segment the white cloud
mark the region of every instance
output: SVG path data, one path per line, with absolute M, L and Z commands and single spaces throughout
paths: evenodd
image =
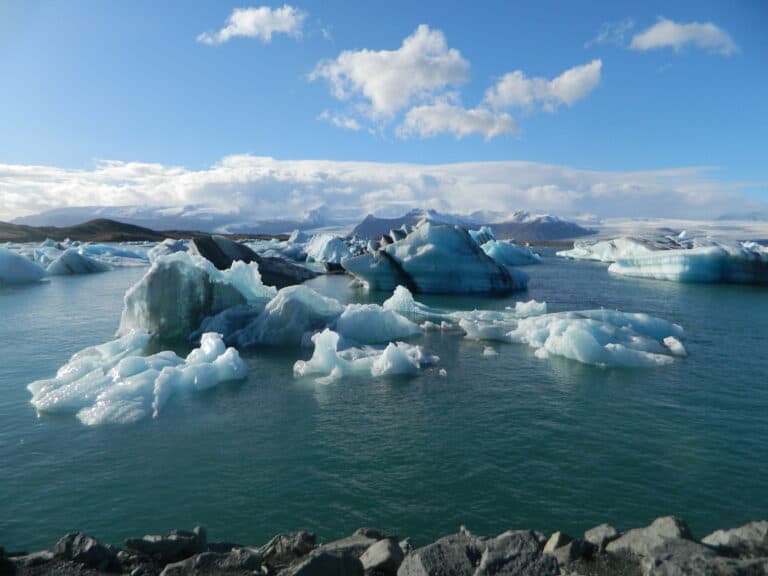
M 585 48 L 597 45 L 611 44 L 620 47 L 625 47 L 625 36 L 635 25 L 634 20 L 627 18 L 622 20 L 613 22 L 604 22 L 601 27 L 597 35 L 592 39 L 585 43 Z
M 545 111 L 553 111 L 560 105 L 565 104 L 570 106 L 587 95 L 600 83 L 601 77 L 602 63 L 601 59 L 596 59 L 587 64 L 570 68 L 552 80 L 544 78 L 529 78 L 520 70 L 505 74 L 485 93 L 485 102 L 495 108 L 519 107 L 531 109 L 540 104 Z
M 711 23 L 692 22 L 688 23 L 678 23 L 661 17 L 656 24 L 634 36 L 629 47 L 634 50 L 644 51 L 662 48 L 671 48 L 678 51 L 689 45 L 704 49 L 710 52 L 728 56 L 738 52 L 738 48 L 728 33 L 722 29 Z
M 295 37 L 301 37 L 306 13 L 292 6 L 286 4 L 279 8 L 273 9 L 266 6 L 234 9 L 228 19 L 225 27 L 216 32 L 207 32 L 199 35 L 196 41 L 210 45 L 215 45 L 224 43 L 235 37 L 245 37 L 258 38 L 267 43 L 271 42 L 273 34 L 280 33 Z
M 374 118 L 389 118 L 418 99 L 432 96 L 448 86 L 463 83 L 468 79 L 470 65 L 461 55 L 458 50 L 448 47 L 444 34 L 438 30 L 432 30 L 426 25 L 420 25 L 413 34 L 404 39 L 399 49 L 374 51 L 375 50 L 343 51 L 337 58 L 320 62 L 311 74 L 310 79 L 324 79 L 328 81 L 335 97 L 341 100 L 356 98 L 362 99 L 370 116 Z
M 285 161 L 247 155 L 229 156 L 207 169 L 192 170 L 177 166 L 116 161 L 102 162 L 89 171 L 42 166 L 0 164 L 0 221 L 57 207 L 106 205 L 161 206 L 207 205 L 239 214 L 244 221 L 301 215 L 308 209 L 325 203 L 332 212 L 353 211 L 359 217 L 369 212 L 398 211 L 411 207 L 430 207 L 441 210 L 466 213 L 485 208 L 508 212 L 521 208 L 566 214 L 593 213 L 601 217 L 623 216 L 712 217 L 722 213 L 763 208 L 742 195 L 743 185 L 724 183 L 704 167 L 635 172 L 589 171 L 554 165 L 528 162 L 484 162 L 435 165 L 311 160 Z
M 496 113 L 484 108 L 467 109 L 450 103 L 446 101 L 439 101 L 433 104 L 413 107 L 405 116 L 404 120 L 397 130 L 398 135 L 403 138 L 414 135 L 422 138 L 435 136 L 444 133 L 452 134 L 458 139 L 474 134 L 478 134 L 489 140 L 500 135 L 515 132 L 517 128 L 515 122 L 508 113 Z
M 327 121 L 336 127 L 348 130 L 357 131 L 361 130 L 362 128 L 361 124 L 355 119 L 344 115 L 332 113 L 326 110 L 321 113 L 318 117 L 318 119 Z

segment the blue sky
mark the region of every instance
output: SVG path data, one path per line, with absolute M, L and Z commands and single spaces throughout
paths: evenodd
M 257 36 L 236 36 L 214 45 L 199 40 L 205 32 L 213 39 L 236 8 L 281 9 L 282 4 L 207 2 L 45 2 L 32 0 L 0 3 L 0 164 L 13 167 L 14 177 L 0 173 L 0 193 L 12 213 L 77 202 L 79 198 L 43 198 L 45 184 L 32 191 L 18 182 L 19 166 L 91 171 L 100 159 L 203 171 L 235 154 L 279 159 L 431 164 L 501 161 L 524 161 L 588 171 L 617 172 L 654 171 L 706 166 L 718 169 L 696 177 L 691 184 L 736 188 L 754 200 L 767 201 L 768 131 L 768 5 L 758 0 L 738 2 L 395 2 L 289 2 L 300 22 L 288 33 L 275 31 L 268 42 Z M 444 63 L 402 76 L 407 80 L 433 69 L 445 76 L 420 84 L 397 106 L 377 97 L 375 59 L 358 58 L 355 72 L 368 93 L 355 84 L 339 55 L 398 50 L 420 25 L 427 26 L 424 38 L 445 43 L 438 51 Z M 492 102 L 487 93 L 507 74 L 521 74 L 532 101 L 502 95 Z M 672 39 L 655 37 L 643 50 L 632 40 L 659 23 L 661 17 L 676 25 Z M 574 67 L 584 82 L 566 93 L 547 83 Z M 107 195 L 108 201 L 129 202 L 129 195 Z M 692 24 L 712 26 L 707 30 L 683 28 Z M 346 99 L 339 98 L 333 87 L 346 89 Z M 357 129 L 334 126 L 332 118 Z M 168 201 L 195 200 L 194 195 Z M 446 113 L 457 115 L 446 125 Z M 24 206 L 23 197 L 37 197 Z

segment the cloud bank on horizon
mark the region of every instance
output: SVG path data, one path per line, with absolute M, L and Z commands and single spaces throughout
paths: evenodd
M 370 213 L 391 217 L 411 208 L 433 208 L 445 212 L 468 213 L 478 210 L 509 212 L 520 209 L 538 210 L 566 216 L 588 212 L 601 217 L 639 216 L 646 217 L 712 218 L 730 210 L 764 209 L 764 204 L 746 199 L 739 184 L 723 184 L 715 179 L 712 168 L 700 167 L 631 172 L 590 171 L 542 163 L 507 161 L 432 165 L 314 160 L 284 160 L 248 155 L 228 156 L 209 168 L 197 170 L 151 163 L 102 161 L 89 171 L 54 167 L 0 164 L 0 221 L 55 208 L 82 206 L 168 206 L 211 205 L 211 198 L 215 198 L 214 211 L 227 211 L 260 220 L 276 218 L 299 218 L 318 206 L 354 218 Z

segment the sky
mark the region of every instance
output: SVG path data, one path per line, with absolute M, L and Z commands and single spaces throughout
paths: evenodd
M 361 212 L 389 213 L 411 206 L 455 211 L 528 209 L 569 215 L 587 212 L 603 216 L 714 217 L 721 213 L 766 209 L 768 188 L 768 4 L 760 0 L 668 2 L 398 2 L 293 1 L 289 3 L 6 0 L 0 3 L 0 220 L 63 206 L 212 204 L 271 217 L 292 216 L 323 205 L 333 209 L 359 207 Z

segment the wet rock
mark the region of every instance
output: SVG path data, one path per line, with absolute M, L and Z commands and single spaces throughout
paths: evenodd
M 360 559 L 364 569 L 368 572 L 373 572 L 384 575 L 391 574 L 396 574 L 398 569 L 404 558 L 404 554 L 397 542 L 393 539 L 385 538 L 374 543 L 363 553 Z
M 150 557 L 160 565 L 164 565 L 180 561 L 205 551 L 206 547 L 206 533 L 204 528 L 198 526 L 192 531 L 173 530 L 165 536 L 149 535 L 139 539 L 128 539 L 125 543 L 127 548 Z
M 246 575 L 260 569 L 262 564 L 262 558 L 256 550 L 241 548 L 225 553 L 205 552 L 176 563 L 168 564 L 162 571 L 160 576 L 183 576 L 226 575 Z
M 719 548 L 742 557 L 751 558 L 763 556 L 768 556 L 768 520 L 759 522 L 752 522 L 739 527 L 727 530 L 718 530 L 704 537 L 702 543 Z
M 274 570 L 278 570 L 288 565 L 297 559 L 305 556 L 317 547 L 315 534 L 303 531 L 284 533 L 274 537 L 266 544 L 258 549 L 258 552 L 262 558 L 264 563 Z
M 307 557 L 291 565 L 279 573 L 282 576 L 364 576 L 364 571 L 363 566 L 359 559 L 349 554 L 320 550 L 316 550 Z
M 56 543 L 53 554 L 58 559 L 71 561 L 98 570 L 108 572 L 120 572 L 120 567 L 115 550 L 100 543 L 94 538 L 82 533 L 69 533 Z
M 604 551 L 607 544 L 619 537 L 619 533 L 614 527 L 609 524 L 601 524 L 589 530 L 584 533 L 584 540 L 596 546 L 600 552 Z
M 650 525 L 644 528 L 630 530 L 623 535 L 606 546 L 606 551 L 616 553 L 614 552 L 626 551 L 641 556 L 646 556 L 654 548 L 670 540 L 694 540 L 690 530 L 685 522 L 673 516 L 659 517 Z

